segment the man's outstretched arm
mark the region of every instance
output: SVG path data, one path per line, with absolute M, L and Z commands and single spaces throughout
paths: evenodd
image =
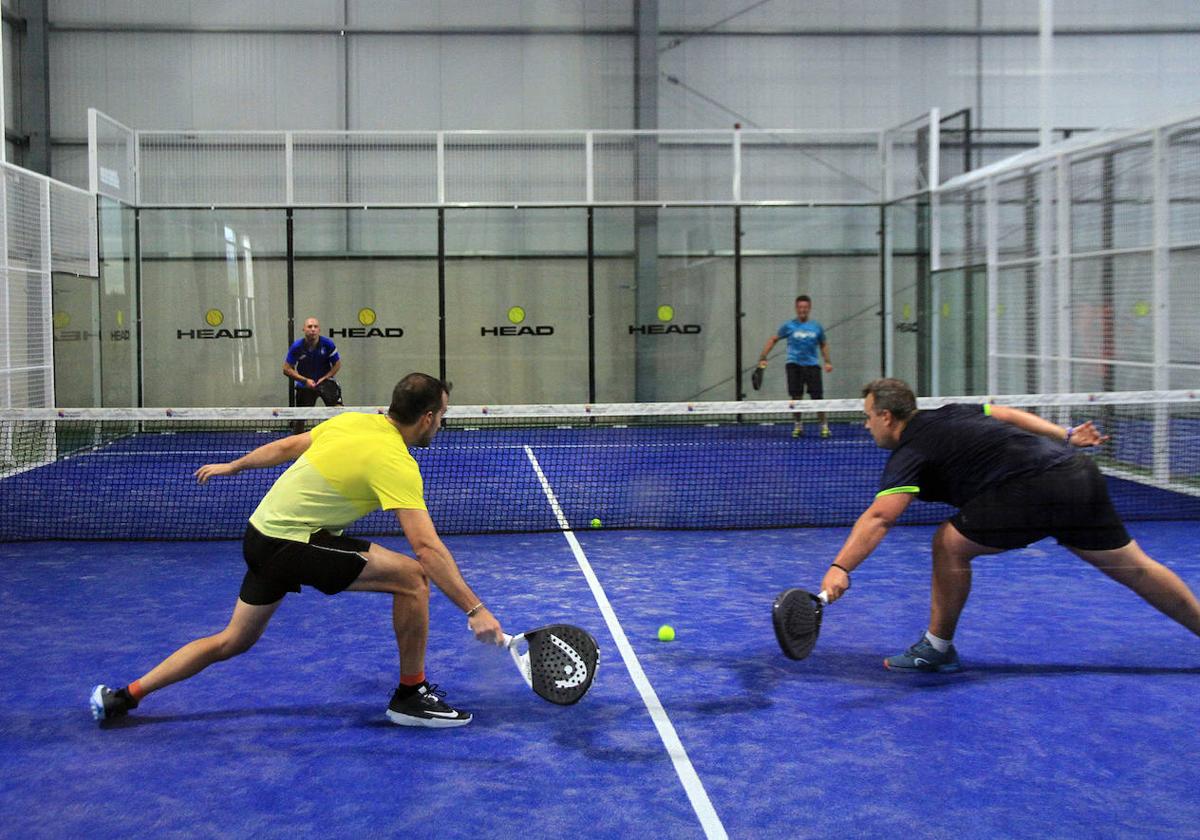
M 234 475 L 244 470 L 271 467 L 297 458 L 307 450 L 312 442 L 311 433 L 305 432 L 301 434 L 288 436 L 259 447 L 247 454 L 231 462 L 205 465 L 196 470 L 194 474 L 198 483 L 203 484 L 210 478 L 215 476 Z

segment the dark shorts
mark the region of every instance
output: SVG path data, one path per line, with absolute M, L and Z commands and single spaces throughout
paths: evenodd
M 823 390 L 821 369 L 820 365 L 800 365 L 789 363 L 786 365 L 788 392 L 791 399 L 802 399 L 806 389 L 811 399 L 823 399 Z
M 1105 479 L 1091 458 L 1077 453 L 1073 458 L 1042 473 L 1010 479 L 988 490 L 965 505 L 950 521 L 966 538 L 983 545 L 1001 549 L 1021 548 L 1050 535 L 1066 547 L 1088 550 L 1109 550 L 1123 547 L 1130 542 L 1130 537 L 1111 502 Z
M 370 542 L 354 538 L 335 535 L 323 530 L 314 533 L 308 543 L 269 537 L 248 524 L 243 541 L 243 553 L 248 568 L 238 597 L 249 605 L 266 605 L 276 603 L 289 592 L 300 592 L 302 584 L 311 586 L 329 595 L 343 591 L 357 578 L 367 563 L 363 555 L 369 548 Z

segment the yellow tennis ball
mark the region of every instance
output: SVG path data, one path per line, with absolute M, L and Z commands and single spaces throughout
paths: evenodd
M 594 529 L 598 529 L 602 527 L 601 519 L 597 518 L 592 518 L 590 521 L 590 527 Z
M 670 625 L 662 625 L 658 630 L 658 640 L 665 642 L 670 642 L 675 640 L 675 629 Z

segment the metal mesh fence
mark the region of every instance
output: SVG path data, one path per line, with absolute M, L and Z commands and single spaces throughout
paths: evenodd
M 935 271 L 979 264 L 986 273 L 986 304 L 977 314 L 963 313 L 974 331 L 988 335 L 986 388 L 989 393 L 1132 390 L 1140 388 L 1195 387 L 1200 381 L 1200 280 L 1196 270 L 1200 229 L 1200 116 L 1192 116 L 1133 131 L 1098 133 L 1034 151 L 954 179 L 935 191 Z

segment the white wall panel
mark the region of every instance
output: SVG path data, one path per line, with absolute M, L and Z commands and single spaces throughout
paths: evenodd
M 363 130 L 437 129 L 441 126 L 441 43 L 437 36 L 355 36 L 349 45 L 350 111 L 350 128 Z
M 732 16 L 738 15 L 719 29 L 728 32 L 793 28 L 824 29 L 903 26 L 949 28 L 975 25 L 975 3 L 961 0 L 924 0 L 917 2 L 866 0 L 776 0 L 740 14 L 752 4 L 742 0 L 660 0 L 660 24 L 663 28 L 682 27 L 707 27 Z
M 1200 44 L 1200 36 L 1079 36 L 1055 40 L 1052 85 L 1053 120 L 1057 127 L 1132 127 L 1177 110 L 1183 110 L 1200 100 L 1200 66 L 1191 58 Z M 1036 37 L 1011 37 L 984 41 L 982 124 L 990 126 L 1033 126 L 1038 124 L 1038 45 Z
M 1200 4 L 1193 0 L 1139 0 L 1135 4 L 1124 0 L 1054 0 L 1054 18 L 1056 26 L 1083 26 L 1096 27 L 1195 26 L 1200 25 Z M 983 4 L 983 26 L 998 26 L 1037 27 L 1039 14 L 1039 0 L 986 0 Z
M 48 13 L 51 24 L 112 24 L 202 26 L 313 26 L 338 24 L 341 20 L 342 0 L 191 0 L 49 0 Z
M 660 122 L 665 128 L 727 128 L 738 118 L 705 98 L 726 106 L 763 127 L 848 128 L 876 128 L 901 122 L 937 105 L 949 112 L 973 103 L 975 38 L 849 38 L 833 37 L 759 38 L 751 36 L 709 36 L 690 39 L 679 48 L 664 54 L 660 66 L 664 72 L 676 77 L 695 92 L 665 81 L 660 86 Z
M 129 125 L 142 129 L 175 128 L 240 129 L 286 126 L 290 128 L 335 128 L 341 125 L 341 63 L 338 39 L 321 35 L 157 34 L 63 32 L 51 34 L 51 126 L 55 137 L 86 137 L 86 108 L 95 107 Z
M 186 127 L 249 129 L 273 127 L 324 129 L 341 127 L 342 118 L 341 80 L 342 62 L 338 38 L 319 35 L 203 35 L 193 37 L 191 78 L 196 81 L 192 119 Z
M 425 29 L 451 27 L 490 27 L 539 26 L 570 27 L 585 26 L 632 26 L 632 0 L 489 0 L 483 3 L 476 0 L 420 0 L 416 2 L 397 2 L 393 0 L 350 0 L 349 24 L 358 27 Z

